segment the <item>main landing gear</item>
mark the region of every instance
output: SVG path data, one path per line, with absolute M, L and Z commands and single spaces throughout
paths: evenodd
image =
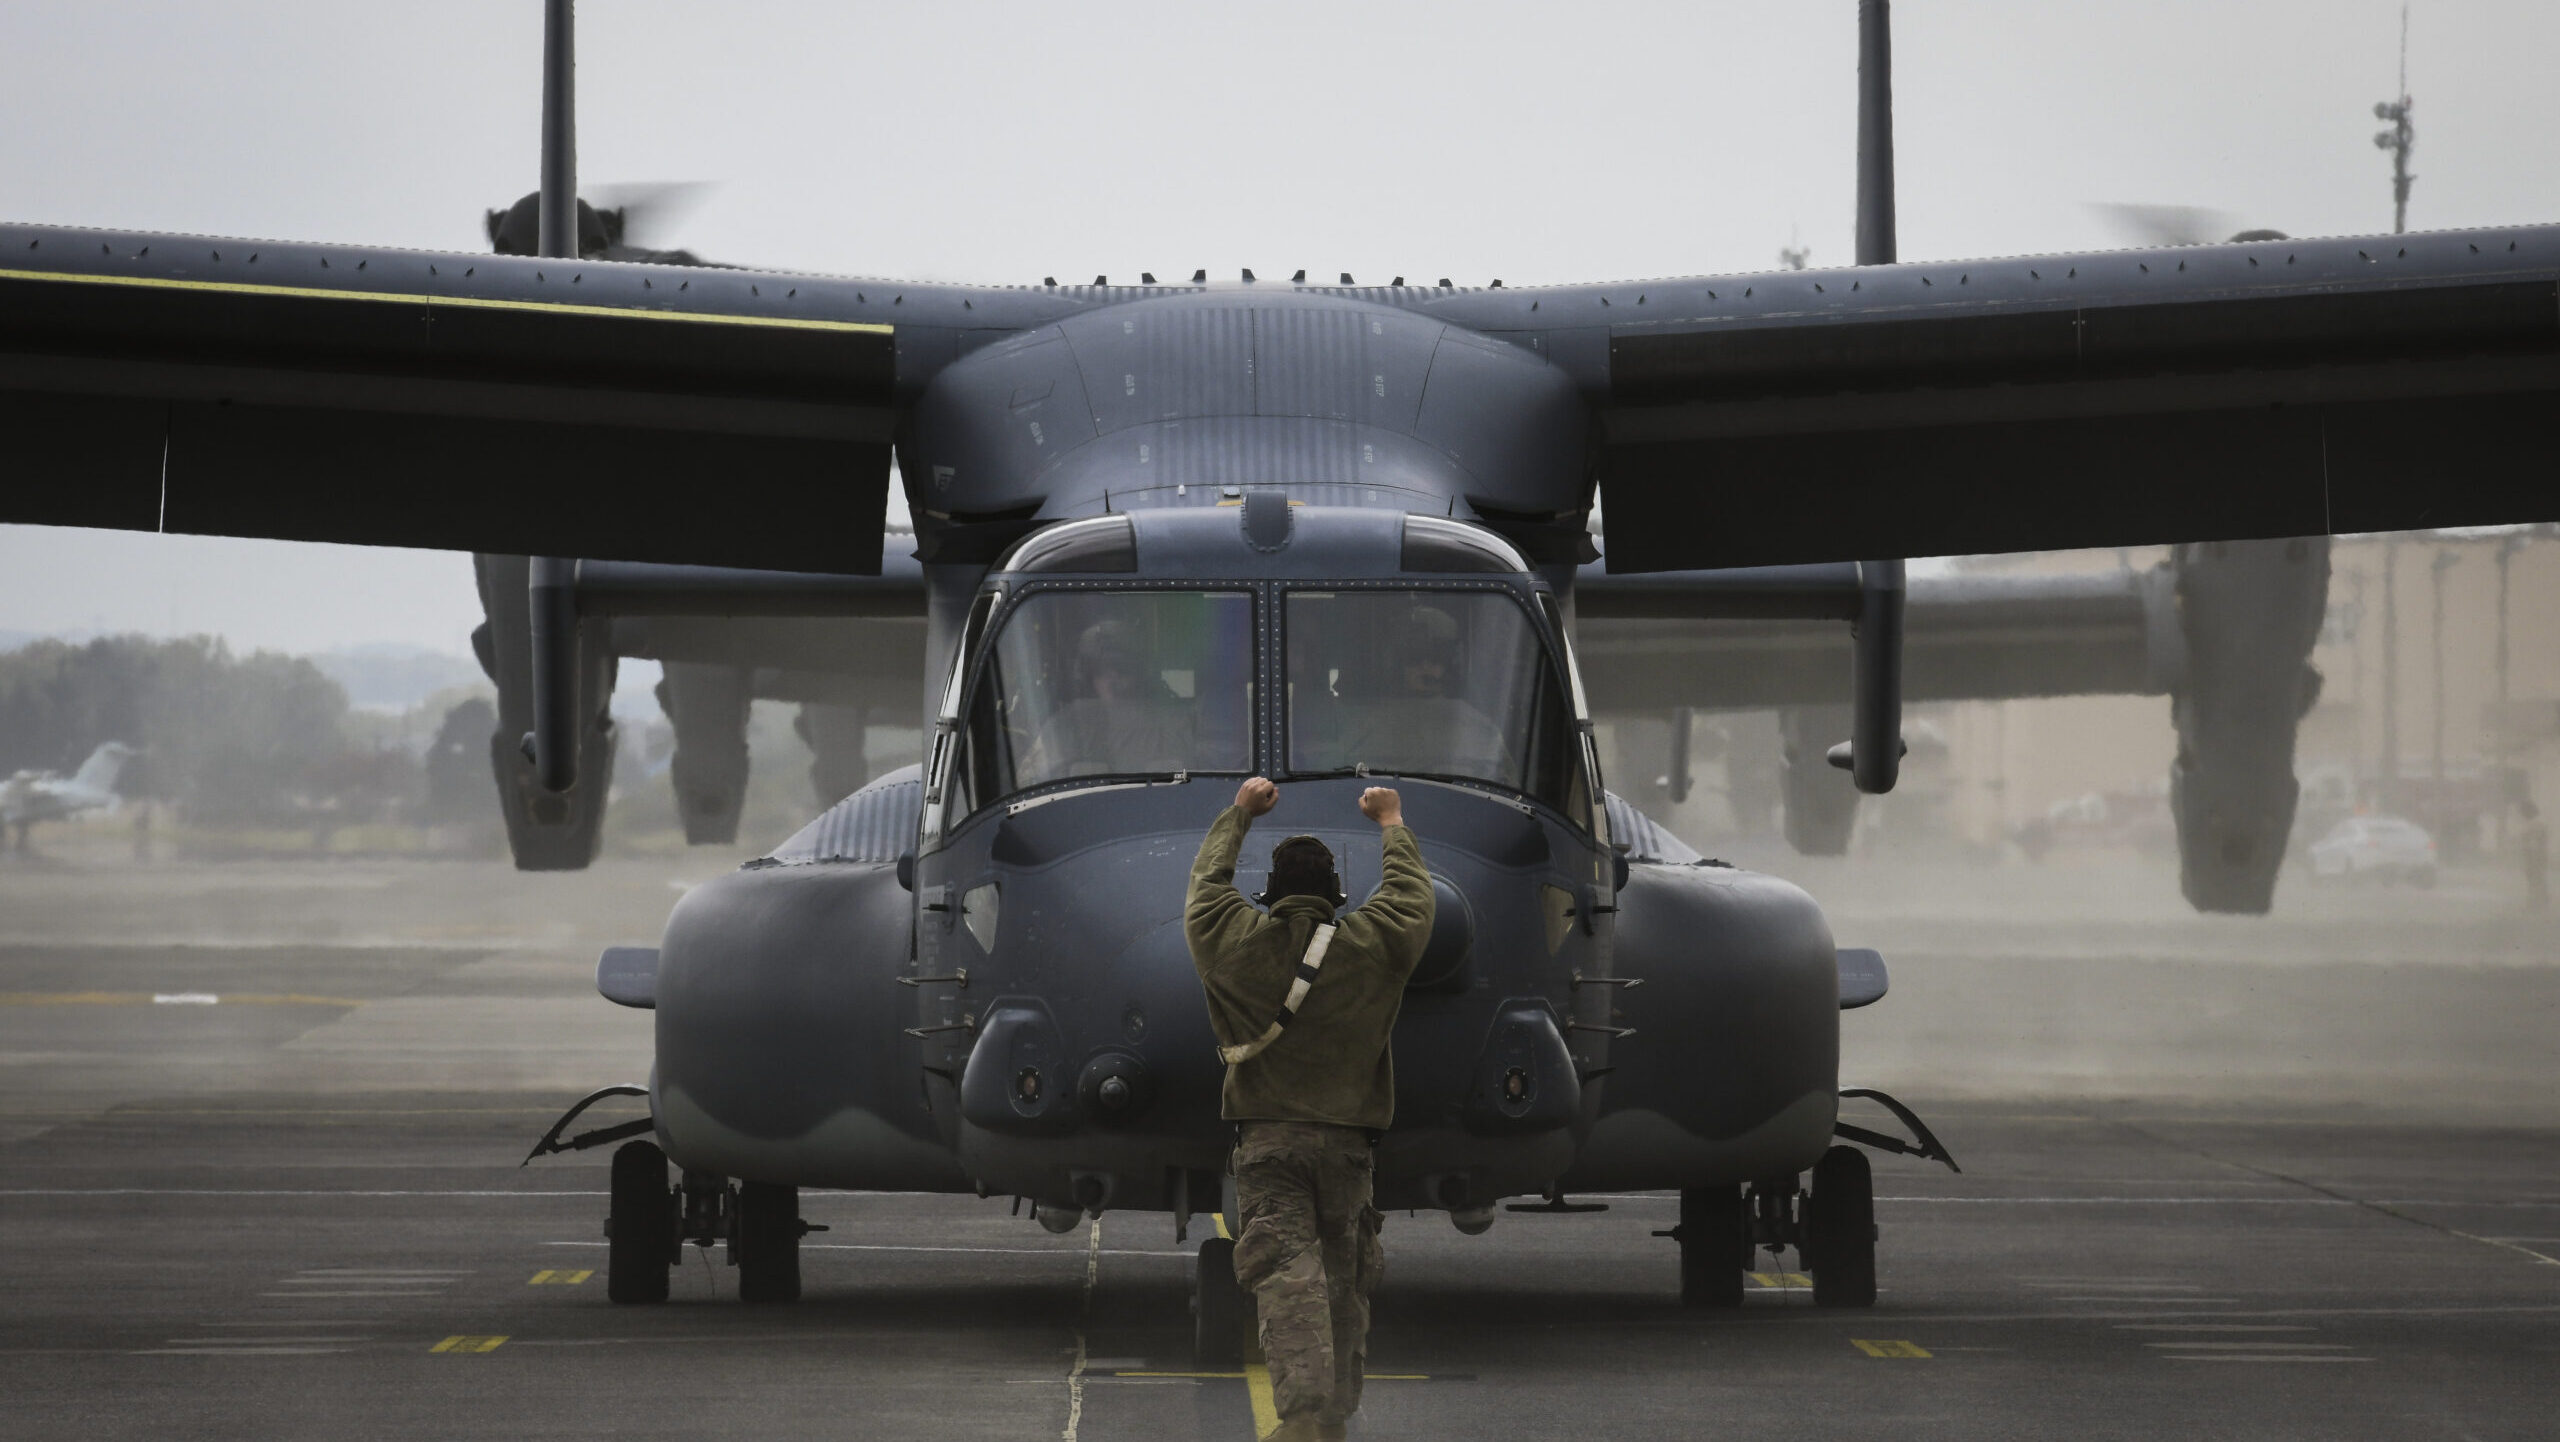
M 608 1241 L 608 1297 L 615 1303 L 662 1303 L 669 1295 L 670 1269 L 681 1263 L 686 1242 L 707 1248 L 715 1241 L 726 1241 L 726 1260 L 738 1269 L 740 1300 L 750 1303 L 787 1303 L 800 1299 L 799 1242 L 804 1233 L 827 1230 L 799 1219 L 796 1186 L 752 1182 L 738 1183 L 705 1172 L 685 1171 L 680 1185 L 670 1187 L 668 1161 L 655 1142 L 630 1141 L 613 1156 Z
M 1855 1146 L 1834 1145 L 1816 1162 L 1806 1188 L 1791 1174 L 1761 1181 L 1744 1188 L 1730 1185 L 1682 1190 L 1679 1226 L 1655 1235 L 1672 1237 L 1680 1244 L 1681 1302 L 1687 1307 L 1737 1307 L 1756 1247 L 1796 1247 L 1811 1280 L 1814 1304 L 1825 1307 L 1870 1307 L 1877 1297 L 1872 1170 L 1865 1154 Z M 1841 1098 L 1873 1100 L 1908 1127 L 1911 1141 L 1845 1122 L 1835 1122 L 1834 1134 L 1859 1145 L 1936 1162 L 1961 1171 L 1942 1143 L 1908 1107 L 1881 1091 L 1863 1087 L 1841 1089 Z
M 1756 1248 L 1796 1247 L 1811 1278 L 1814 1304 L 1825 1307 L 1872 1307 L 1877 1296 L 1872 1176 L 1865 1154 L 1850 1146 L 1834 1146 L 1817 1162 L 1806 1190 L 1792 1176 L 1767 1180 L 1745 1188 L 1733 1186 L 1687 1189 L 1681 1192 L 1680 1224 L 1667 1234 L 1680 1244 L 1681 1302 L 1687 1307 L 1738 1307 L 1743 1300 L 1745 1279 Z

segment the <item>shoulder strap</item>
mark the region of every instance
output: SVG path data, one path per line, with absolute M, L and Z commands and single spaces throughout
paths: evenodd
M 1237 1046 L 1219 1046 L 1221 1061 L 1229 1065 L 1239 1064 L 1259 1054 L 1280 1037 L 1301 1006 L 1320 970 L 1337 927 L 1330 923 L 1317 925 L 1278 1014 L 1262 1034 L 1251 1041 Z

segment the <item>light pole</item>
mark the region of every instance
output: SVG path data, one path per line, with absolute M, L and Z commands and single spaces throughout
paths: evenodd
M 2375 118 L 2391 122 L 2391 127 L 2374 135 L 2376 148 L 2391 151 L 2394 160 L 2393 183 L 2395 203 L 2394 233 L 2405 233 L 2408 199 L 2414 178 L 2407 167 L 2414 142 L 2414 132 L 2411 116 L 2413 103 L 2408 91 L 2406 68 L 2408 13 L 2403 5 L 2398 96 L 2393 100 L 2375 103 Z

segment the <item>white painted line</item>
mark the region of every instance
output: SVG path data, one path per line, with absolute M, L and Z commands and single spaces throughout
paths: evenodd
M 2197 1293 L 2206 1290 L 2202 1285 L 2093 1278 L 2076 1278 L 2061 1280 L 2026 1280 L 2023 1285 L 2046 1289 L 2064 1289 L 2068 1288 L 2101 1289 L 2116 1292 L 2166 1291 Z
M 443 1294 L 440 1289 L 411 1289 L 403 1290 L 274 1291 L 259 1293 L 261 1297 L 302 1299 L 315 1298 L 388 1297 L 440 1298 Z
M 156 993 L 152 996 L 152 1003 L 159 1005 L 218 1005 L 219 999 L 217 994 L 196 992 Z
M 1081 1250 L 1072 1251 L 1055 1248 L 1019 1248 L 873 1244 L 812 1243 L 802 1242 L 800 1251 L 837 1250 L 895 1252 L 1049 1256 L 1080 1259 L 1087 1254 Z M 1189 1261 L 1195 1255 L 1187 1250 L 1165 1251 L 1127 1249 L 1123 1250 L 1103 1249 L 1098 1255 L 1121 1257 L 1134 1257 Z M 550 1241 L 542 1244 L 555 1247 L 608 1248 L 609 1241 Z
M 2179 1323 L 2118 1323 L 2116 1330 L 2215 1333 L 2244 1333 L 2311 1332 L 2319 1329 L 2308 1325 L 2261 1324 Z
M 2266 1341 L 2157 1341 L 2143 1344 L 2146 1348 L 2187 1350 L 2268 1351 L 2354 1351 L 2352 1344 L 2342 1344 Z
M 171 1347 L 223 1347 L 227 1350 L 236 1350 L 240 1347 L 283 1347 L 287 1345 L 301 1345 L 305 1347 L 352 1347 L 360 1342 L 371 1342 L 371 1337 L 168 1337 Z
M 2237 1354 L 2165 1354 L 2162 1360 L 2227 1363 L 2363 1363 L 2374 1360 L 2365 1356 L 2282 1354 L 2253 1355 Z
M 73 1189 L 18 1188 L 0 1190 L 0 1197 L 100 1197 L 129 1196 L 278 1198 L 283 1197 L 343 1198 L 352 1197 L 391 1198 L 425 1197 L 438 1198 L 526 1198 L 609 1197 L 608 1190 L 471 1190 L 245 1189 L 109 1188 Z
M 2052 1296 L 2043 1300 L 2061 1303 L 2083 1303 L 2117 1305 L 2181 1306 L 2186 1305 L 2236 1305 L 2239 1299 L 2231 1297 L 2132 1295 Z
M 176 1346 L 133 1350 L 127 1355 L 148 1356 L 204 1356 L 271 1357 L 333 1355 L 346 1353 L 355 1349 L 345 1346 L 276 1345 L 272 1346 L 232 1346 L 210 1347 Z

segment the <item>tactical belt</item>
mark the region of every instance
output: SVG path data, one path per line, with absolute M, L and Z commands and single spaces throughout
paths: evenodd
M 1331 924 L 1320 924 L 1316 928 L 1279 1013 L 1262 1034 L 1250 1042 L 1234 1046 L 1219 1046 L 1221 1060 L 1228 1065 L 1239 1064 L 1258 1055 L 1280 1037 L 1301 1006 L 1320 970 L 1336 927 Z

